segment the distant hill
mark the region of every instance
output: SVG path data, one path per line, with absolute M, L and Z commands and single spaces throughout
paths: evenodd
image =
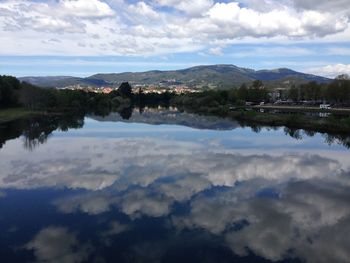
M 22 81 L 23 81 L 42 87 L 64 87 L 72 85 L 76 85 L 79 84 L 83 86 L 105 86 L 110 84 L 102 80 L 95 79 L 83 78 L 67 76 L 46 76 L 44 77 L 24 77 L 18 78 Z
M 190 86 L 208 86 L 222 88 L 237 87 L 244 83 L 249 83 L 258 79 L 264 81 L 265 84 L 270 86 L 299 84 L 311 81 L 324 82 L 329 82 L 330 79 L 314 75 L 302 73 L 285 68 L 270 70 L 255 70 L 246 68 L 242 68 L 232 65 L 210 65 L 206 66 L 198 66 L 180 70 L 162 71 L 157 70 L 144 72 L 131 72 L 104 74 L 97 74 L 86 78 L 68 77 L 25 77 L 20 79 L 39 86 L 48 87 L 62 87 L 79 84 L 85 86 L 108 86 L 106 85 L 116 86 L 125 81 L 135 84 L 162 84 L 166 85 L 179 84 L 184 84 Z
M 176 110 L 169 110 L 165 109 L 161 110 L 146 110 L 141 114 L 136 108 L 133 112 L 131 117 L 127 120 L 123 119 L 117 112 L 111 112 L 108 116 L 103 117 L 94 115 L 89 115 L 88 117 L 101 122 L 105 121 L 108 122 L 124 122 L 143 123 L 153 125 L 160 125 L 164 124 L 171 125 L 178 125 L 185 126 L 197 129 L 224 130 L 232 130 L 240 126 L 236 121 L 235 121 L 224 118 L 220 118 L 212 116 L 208 116 L 193 114 L 185 112 L 180 112 Z

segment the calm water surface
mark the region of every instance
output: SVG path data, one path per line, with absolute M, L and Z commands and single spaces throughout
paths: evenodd
M 136 112 L 129 120 L 124 120 L 116 113 L 106 117 L 89 116 L 74 125 L 45 123 L 49 128 L 39 129 L 40 123 L 32 122 L 29 129 L 19 132 L 13 127 L 1 125 L 2 145 L 0 152 L 0 262 L 60 262 L 67 263 L 90 262 L 350 262 L 350 150 L 336 142 L 328 144 L 322 134 L 294 133 L 292 138 L 285 129 L 259 129 L 243 128 L 234 121 L 171 111 L 146 111 L 141 114 Z

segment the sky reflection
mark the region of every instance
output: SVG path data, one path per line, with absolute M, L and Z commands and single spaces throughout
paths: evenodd
M 177 125 L 151 125 L 143 123 L 107 122 L 86 119 L 84 128 L 65 132 L 55 131 L 46 143 L 32 151 L 24 150 L 21 137 L 7 142 L 0 151 L 0 224 L 5 234 L 0 240 L 0 255 L 11 261 L 69 262 L 171 262 L 170 258 L 191 262 L 202 262 L 205 258 L 210 262 L 226 261 L 249 262 L 280 261 L 332 262 L 347 262 L 350 257 L 350 205 L 350 166 L 349 162 L 350 152 L 342 146 L 325 144 L 322 137 L 318 135 L 298 141 L 285 135 L 282 129 L 272 130 L 263 129 L 260 133 L 238 127 L 227 130 L 198 129 Z

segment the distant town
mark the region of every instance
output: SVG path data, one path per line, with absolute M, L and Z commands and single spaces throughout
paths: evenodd
M 161 85 L 153 85 L 139 84 L 135 84 L 132 88 L 132 93 L 136 94 L 141 92 L 145 94 L 153 93 L 162 94 L 167 92 L 175 94 L 180 94 L 197 93 L 202 91 L 202 87 L 198 87 L 193 88 L 186 85 L 171 85 L 167 86 Z M 79 84 L 75 84 L 77 85 L 72 85 L 64 87 L 57 87 L 56 89 L 80 90 L 87 92 L 91 92 L 98 93 L 108 94 L 115 90 L 117 90 L 119 86 L 103 86 L 99 87 L 93 86 L 83 86 Z

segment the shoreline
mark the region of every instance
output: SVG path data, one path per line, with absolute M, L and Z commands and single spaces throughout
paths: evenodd
M 260 126 L 283 127 L 294 129 L 300 129 L 324 133 L 341 134 L 346 134 L 350 135 L 350 108 L 345 111 L 328 112 L 314 108 L 313 111 L 307 111 L 294 107 L 287 108 L 283 107 L 274 107 L 264 106 L 264 109 L 260 106 L 254 107 L 238 107 L 234 109 L 230 109 L 228 106 L 216 107 L 201 107 L 199 108 L 189 107 L 185 105 L 175 105 L 181 109 L 187 111 L 197 114 L 217 116 L 218 117 L 228 118 L 239 121 L 241 124 L 249 126 Z M 305 112 L 336 113 L 333 117 L 332 115 L 325 117 L 303 115 L 297 113 L 307 113 Z M 259 109 L 275 110 L 279 110 L 283 111 L 277 113 L 265 111 L 266 112 L 259 112 Z M 284 114 L 289 112 L 291 114 Z
M 350 134 L 350 108 L 341 108 L 322 110 L 318 108 L 314 107 L 278 106 L 273 105 L 258 105 L 260 106 L 242 107 L 232 110 L 228 106 L 216 107 L 206 107 L 202 108 L 184 107 L 184 109 L 197 114 L 211 115 L 219 117 L 228 117 L 242 122 L 246 124 L 274 126 L 283 126 L 296 129 L 304 129 L 322 132 L 341 133 L 346 133 Z M 8 108 L 6 109 L 0 109 L 0 124 L 4 124 L 13 121 L 37 116 L 60 115 L 65 115 L 65 113 L 29 110 L 25 108 Z M 307 112 L 334 113 L 340 114 L 338 116 L 320 117 L 314 116 L 300 115 L 296 113 L 304 113 Z M 266 111 L 267 112 L 258 112 L 259 109 L 288 111 L 292 114 L 275 113 Z M 243 109 L 255 109 L 258 111 L 248 111 Z
M 41 111 L 29 110 L 25 108 L 21 107 L 16 107 L 18 108 L 8 108 L 0 109 L 0 124 L 2 124 L 21 119 L 23 119 L 35 116 L 43 115 L 47 114 L 45 112 Z
M 330 113 L 343 113 L 350 114 L 350 108 L 338 108 L 322 109 L 318 108 L 320 107 L 310 106 L 290 106 L 276 105 L 272 105 L 266 104 L 268 105 L 257 105 L 249 107 L 250 106 L 246 106 L 246 108 L 260 109 L 279 110 L 285 110 L 299 112 L 318 112 L 323 113 L 321 112 Z
M 325 118 L 305 116 L 289 115 L 269 113 L 256 113 L 244 112 L 244 113 L 235 111 L 228 114 L 228 116 L 239 121 L 245 122 L 249 122 L 248 125 L 251 124 L 263 125 L 277 127 L 284 127 L 296 129 L 311 130 L 318 132 L 325 133 L 333 133 L 346 134 L 350 133 L 350 118 L 336 119 L 329 117 Z

